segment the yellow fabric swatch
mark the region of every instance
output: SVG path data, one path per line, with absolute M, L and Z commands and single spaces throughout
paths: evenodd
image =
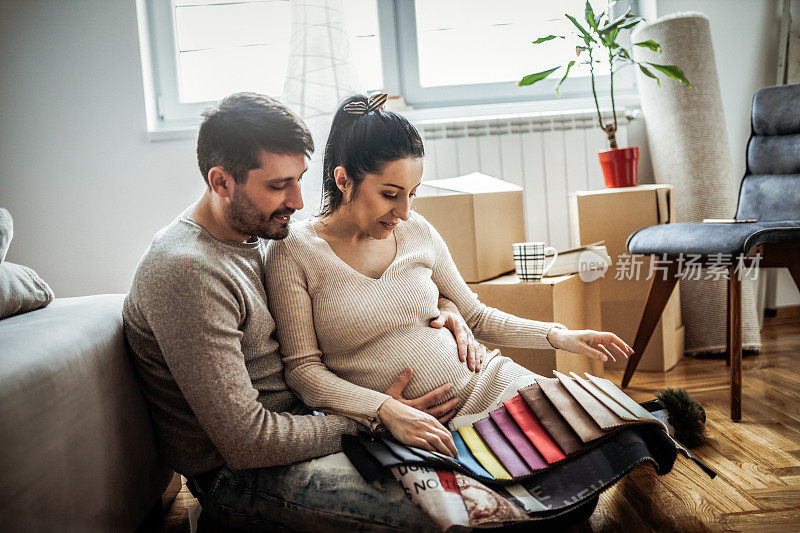
M 456 428 L 474 456 L 487 471 L 496 479 L 512 479 L 510 473 L 504 468 L 495 455 L 488 447 L 485 443 L 482 438 L 472 426 Z

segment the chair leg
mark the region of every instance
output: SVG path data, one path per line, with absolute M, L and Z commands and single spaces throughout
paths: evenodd
M 676 276 L 678 263 L 670 262 L 667 268 L 666 279 L 662 276 L 654 275 L 651 284 L 642 317 L 639 324 L 633 347 L 634 352 L 629 358 L 621 384 L 622 388 L 627 387 L 636 369 L 658 323 L 658 322 L 678 280 Z
M 729 333 L 732 331 L 732 320 L 731 322 L 732 315 L 730 311 L 731 305 L 730 300 L 731 296 L 730 281 L 728 281 L 726 291 L 726 333 L 725 340 L 726 338 L 725 358 L 726 366 L 730 367 L 731 363 L 732 345 L 731 341 L 732 339 Z
M 794 263 L 787 266 L 793 278 L 798 290 L 800 290 L 800 264 Z
M 742 374 L 742 332 L 741 317 L 742 313 L 741 300 L 741 282 L 732 264 L 729 268 L 728 275 L 727 308 L 727 356 L 730 361 L 731 386 L 730 390 L 731 412 L 731 420 L 736 421 L 741 420 Z

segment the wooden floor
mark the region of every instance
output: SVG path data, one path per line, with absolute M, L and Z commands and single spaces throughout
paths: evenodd
M 684 387 L 705 407 L 707 415 L 708 444 L 693 450 L 719 473 L 713 481 L 689 461 L 679 456 L 672 471 L 664 477 L 657 477 L 650 466 L 640 467 L 602 495 L 598 506 L 588 523 L 576 531 L 800 531 L 800 318 L 791 316 L 769 320 L 762 333 L 763 350 L 757 355 L 746 356 L 743 361 L 743 419 L 735 424 L 729 420 L 729 372 L 723 359 L 684 359 L 668 373 L 636 373 L 627 391 L 637 401 L 652 399 L 655 391 L 665 387 Z M 184 486 L 163 523 L 146 529 L 165 532 L 194 532 L 200 506 Z M 608 371 L 605 376 L 617 383 L 621 380 L 622 371 Z
M 712 481 L 690 462 L 680 456 L 673 471 L 660 479 L 650 468 L 640 468 L 601 496 L 600 504 L 590 520 L 591 531 L 631 530 L 688 531 L 734 531 L 741 530 L 800 531 L 800 321 L 792 316 L 783 323 L 768 323 L 762 333 L 762 352 L 743 359 L 743 414 L 741 422 L 731 422 L 729 416 L 729 369 L 721 359 L 685 359 L 669 373 L 636 373 L 626 392 L 639 402 L 650 398 L 655 390 L 666 387 L 685 387 L 704 407 L 707 414 L 708 444 L 693 451 L 718 471 L 718 476 Z M 609 373 L 605 376 L 617 383 L 623 372 Z

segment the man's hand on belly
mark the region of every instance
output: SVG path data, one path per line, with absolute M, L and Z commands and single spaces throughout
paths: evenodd
M 455 338 L 458 348 L 458 354 L 460 361 L 467 362 L 468 369 L 473 372 L 479 372 L 486 353 L 485 347 L 476 341 L 474 336 L 471 330 L 468 326 L 454 303 L 444 297 L 440 297 L 438 302 L 440 315 L 430 322 L 430 326 L 437 329 L 444 327 L 452 332 Z
M 402 396 L 403 392 L 413 376 L 413 371 L 409 366 L 400 374 L 392 385 L 384 392 L 388 395 L 404 404 L 424 412 L 436 418 L 441 424 L 445 424 L 455 415 L 457 406 L 459 402 L 458 398 L 453 398 L 444 403 L 440 403 L 442 399 L 453 387 L 452 383 L 447 383 L 440 386 L 424 395 L 414 399 L 406 399 Z

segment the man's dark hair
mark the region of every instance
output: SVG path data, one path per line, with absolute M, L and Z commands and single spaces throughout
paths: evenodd
M 198 135 L 197 157 L 200 170 L 206 182 L 210 187 L 208 174 L 211 167 L 220 166 L 230 173 L 237 184 L 245 183 L 248 171 L 260 167 L 260 150 L 277 154 L 298 153 L 309 157 L 314 149 L 311 133 L 299 117 L 278 101 L 265 95 L 244 92 L 232 94 L 220 101 L 216 107 L 205 111 Z
M 362 115 L 353 115 L 344 108 L 349 104 L 359 102 L 368 105 L 368 98 L 364 95 L 353 95 L 342 101 L 334 117 L 325 149 L 323 165 L 323 197 L 320 215 L 327 216 L 336 211 L 343 203 L 343 195 L 336 185 L 334 171 L 336 167 L 342 166 L 353 184 L 353 195 L 356 194 L 366 174 L 380 173 L 387 163 L 406 158 L 422 158 L 424 154 L 423 142 L 416 128 L 404 117 L 391 111 L 380 109 L 367 112 Z

